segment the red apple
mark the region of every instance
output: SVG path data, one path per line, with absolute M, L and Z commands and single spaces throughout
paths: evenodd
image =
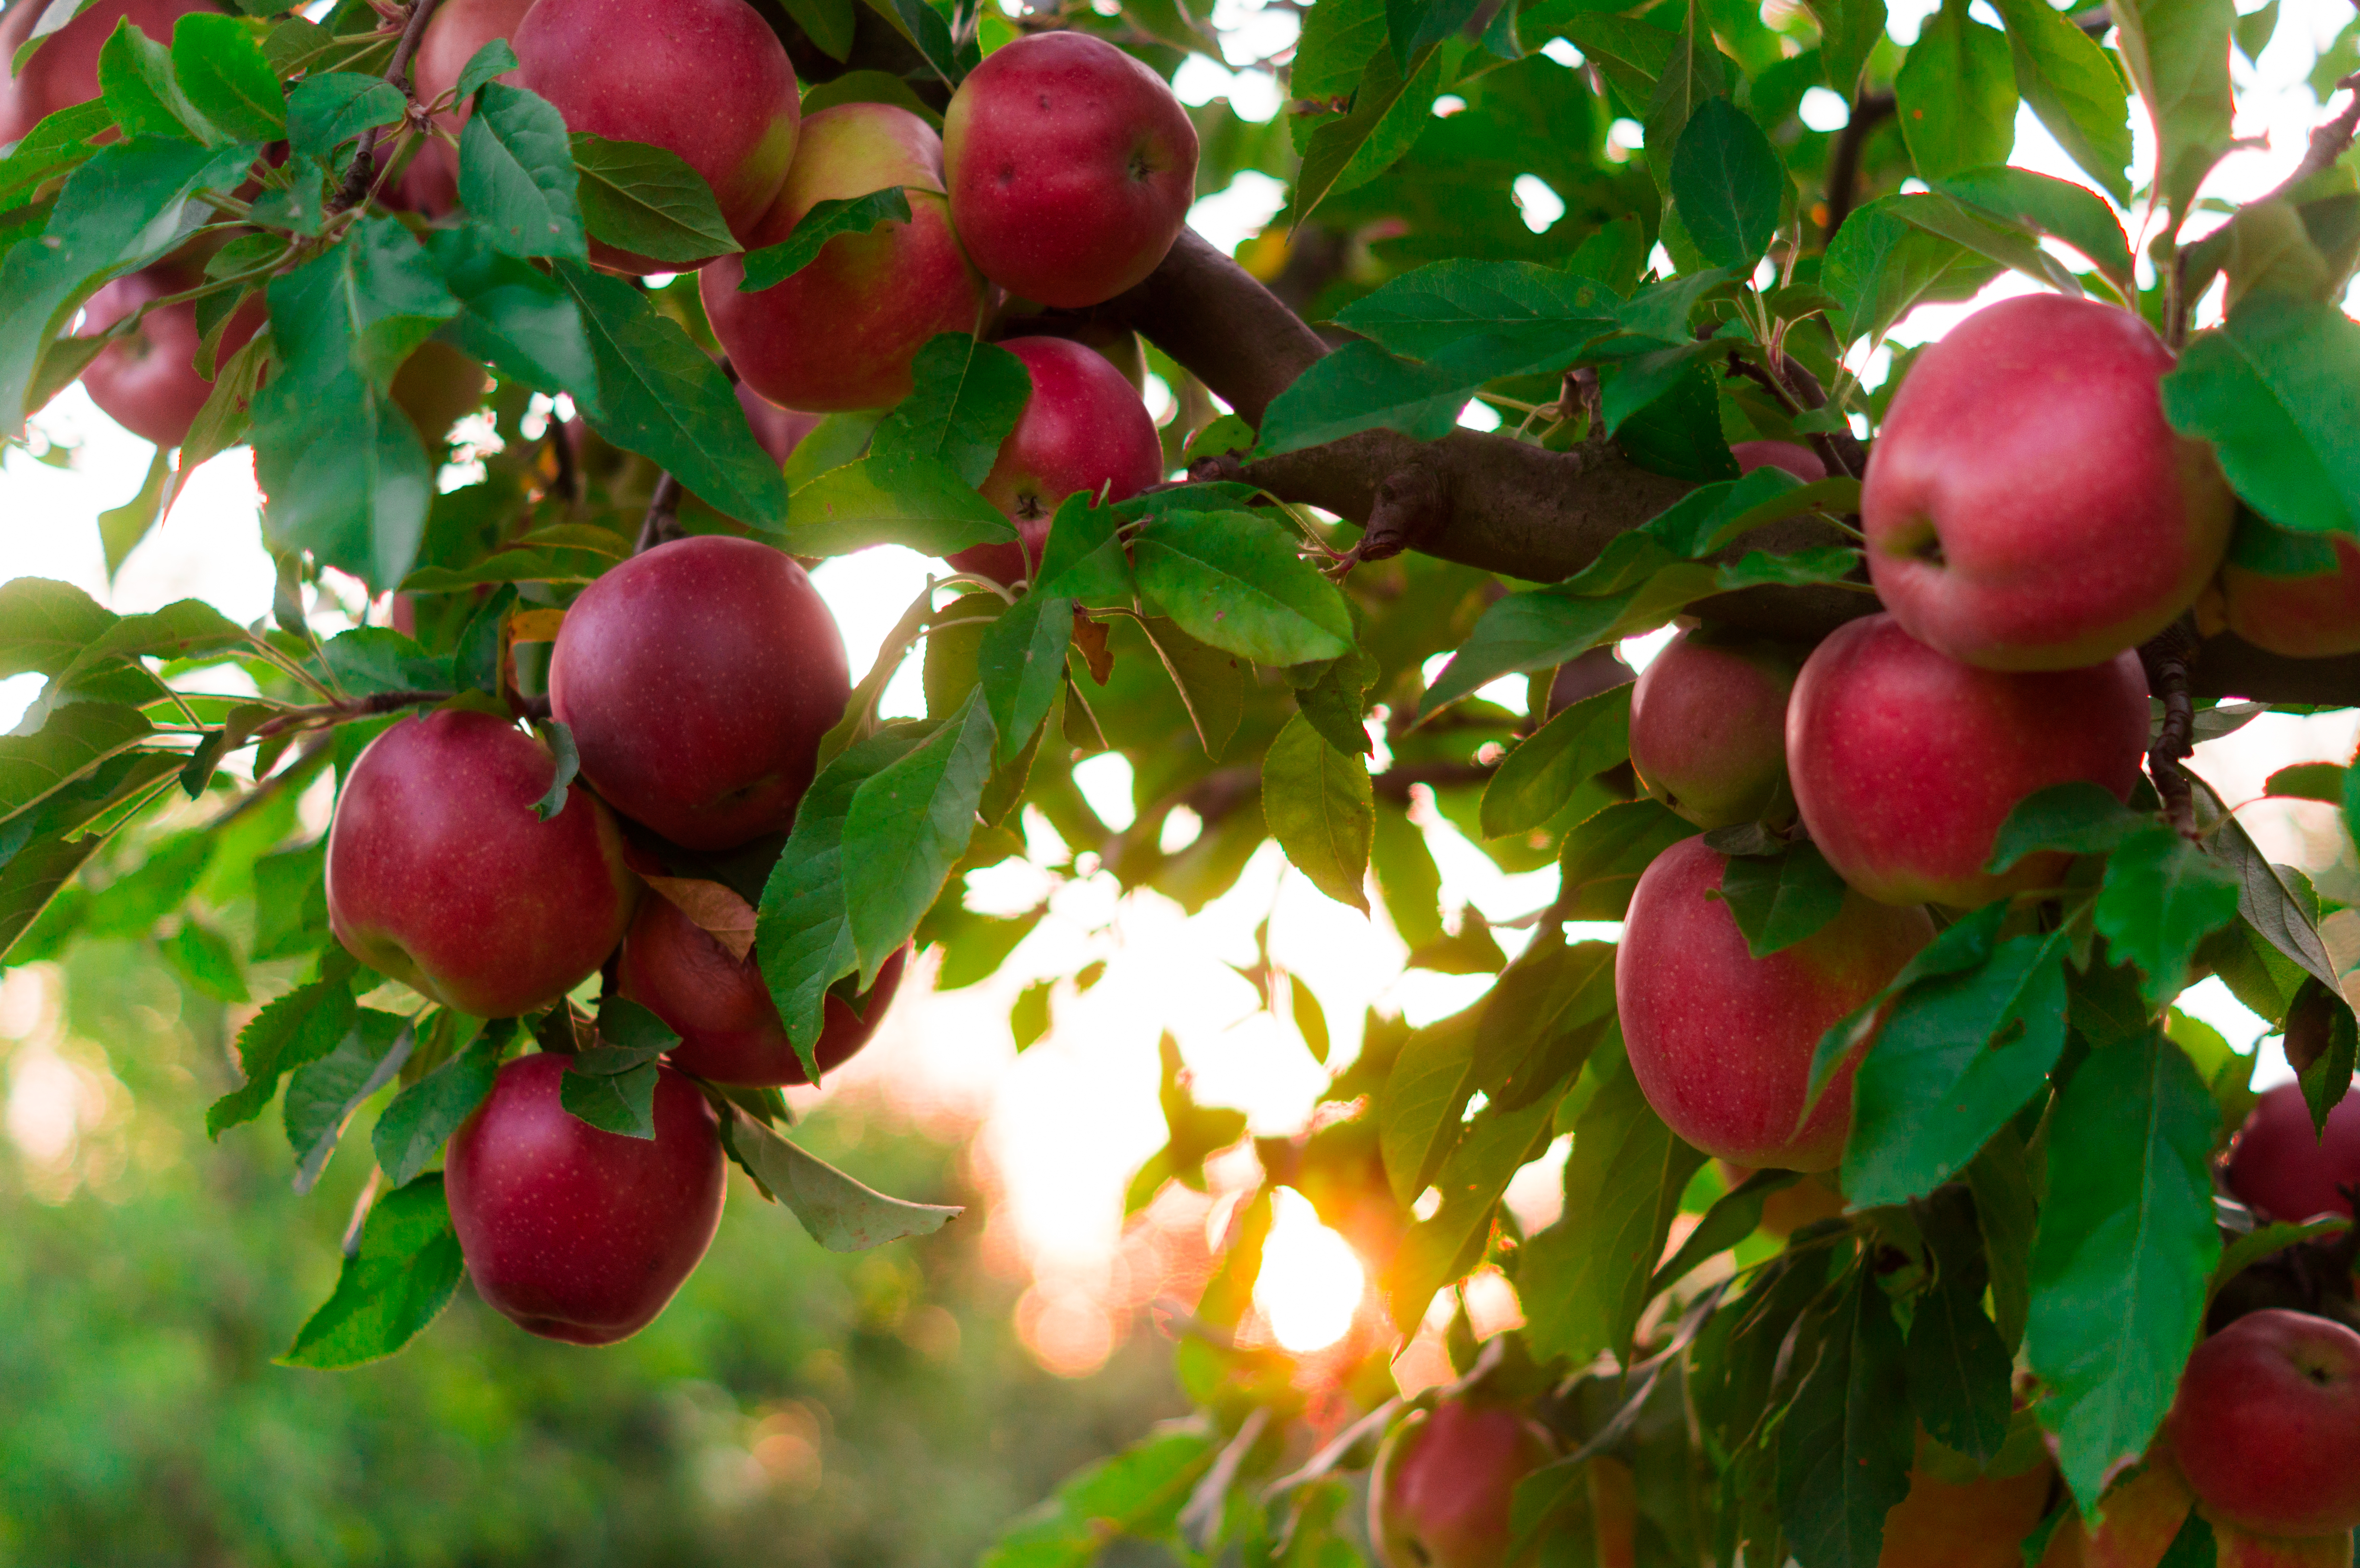
M 1429 1411 L 1414 1411 L 1393 1429 L 1380 1450 L 1370 1481 L 1370 1537 L 1382 1568 L 1500 1568 L 1513 1540 L 1510 1508 L 1516 1483 L 1557 1456 L 1547 1432 L 1515 1408 L 1445 1399 Z
M 414 95 L 421 103 L 430 103 L 455 88 L 465 66 L 477 51 L 495 39 L 511 40 L 534 0 L 442 0 L 428 24 L 412 63 Z M 457 149 L 438 136 L 429 137 L 406 172 L 404 184 L 421 203 L 417 209 L 436 216 L 450 210 L 456 201 Z M 438 129 L 454 138 L 461 134 L 469 108 L 463 102 L 434 116 Z M 511 70 L 495 80 L 514 84 L 521 72 Z
M 2165 1430 L 2180 1468 L 2208 1516 L 2258 1535 L 2289 1537 L 2323 1536 L 2360 1529 L 2360 1334 L 2331 1320 L 2284 1310 L 2267 1310 L 2240 1317 L 2198 1345 L 2187 1362 Z
M 130 334 L 107 345 L 82 372 L 82 382 L 94 403 L 124 428 L 162 448 L 181 445 L 213 389 L 212 381 L 198 375 L 193 363 L 200 343 L 193 300 L 151 308 Z M 88 303 L 79 335 L 95 336 L 152 301 L 200 286 L 203 280 L 203 258 L 181 256 L 119 278 L 100 289 Z M 262 327 L 267 315 L 259 298 L 240 305 L 222 334 L 216 363 L 225 362 Z
M 710 185 L 733 235 L 745 242 L 778 194 L 795 150 L 799 113 L 796 76 L 782 45 L 748 0 L 538 0 L 516 27 L 511 42 L 519 61 L 519 84 L 552 102 L 573 132 L 651 145 L 676 154 Z M 591 258 L 601 266 L 628 272 L 675 271 L 684 264 L 632 256 L 593 242 Z
M 1098 304 L 1142 282 L 1170 251 L 1194 199 L 1198 140 L 1185 110 L 1160 75 L 1102 38 L 1070 30 L 1024 36 L 986 58 L 953 95 L 944 130 L 952 218 L 969 255 L 985 276 L 1022 299 L 1069 310 Z
M 2317 1135 L 2300 1085 L 2287 1083 L 2262 1094 L 2243 1127 L 2228 1161 L 2225 1179 L 2232 1192 L 2262 1218 L 2296 1224 L 2322 1214 L 2352 1215 L 2354 1206 L 2340 1188 L 2360 1188 L 2360 1094 L 2348 1094 L 2329 1114 L 2324 1137 Z
M 798 1085 L 811 1083 L 787 1036 L 759 969 L 758 953 L 738 960 L 668 899 L 653 895 L 644 900 L 622 951 L 617 977 L 621 995 L 646 1006 L 683 1038 L 669 1058 L 680 1069 L 717 1083 L 738 1085 Z M 813 1051 L 821 1073 L 829 1073 L 857 1053 L 873 1035 L 895 996 L 910 949 L 906 946 L 887 958 L 858 1010 L 832 993 L 825 1000 L 822 1033 Z
M 794 408 L 830 411 L 889 407 L 909 394 L 912 360 L 938 333 L 977 331 L 985 289 L 961 252 L 943 191 L 942 143 L 930 125 L 904 108 L 862 102 L 827 108 L 805 119 L 784 187 L 746 240 L 749 249 L 782 242 L 817 201 L 852 199 L 892 186 L 902 187 L 912 214 L 908 224 L 890 220 L 866 234 L 837 234 L 799 274 L 758 293 L 742 293 L 743 259 L 725 256 L 704 268 L 698 285 L 713 331 L 746 383 L 774 402 Z
M 2045 1516 L 2055 1473 L 2045 1454 L 2037 1454 L 2031 1466 L 2010 1475 L 1979 1473 L 1971 1462 L 1942 1449 L 1919 1432 L 1907 1496 L 1886 1512 L 1878 1568 L 2021 1568 L 2021 1544 Z
M 2208 633 L 2226 628 L 2263 650 L 2292 658 L 2324 658 L 2360 652 L 2360 547 L 2347 538 L 2328 539 L 2335 556 L 2335 570 L 2306 577 L 2278 577 L 2224 561 L 2214 588 L 2199 606 L 2200 622 Z
M 638 883 L 624 865 L 619 832 L 605 806 L 585 789 L 571 789 L 563 811 L 544 823 L 533 812 L 553 778 L 554 762 L 536 740 L 494 716 L 463 709 L 403 719 L 369 744 L 345 779 L 334 811 L 326 856 L 326 901 L 333 934 L 363 963 L 459 1011 L 485 1018 L 517 1016 L 554 1001 L 598 969 L 628 929 Z
M 1754 820 L 1772 806 L 1786 779 L 1785 713 L 1801 660 L 1791 650 L 1773 642 L 1689 628 L 1676 635 L 1638 676 L 1631 695 L 1630 753 L 1633 767 L 1648 793 L 1696 825 L 1711 829 Z
M 1035 337 L 1008 340 L 1000 345 L 1020 358 L 1032 379 L 1032 391 L 1015 427 L 1003 442 L 979 492 L 1018 525 L 1020 541 L 975 546 L 946 558 L 955 568 L 1010 583 L 1030 577 L 1039 561 L 1055 509 L 1067 495 L 1085 491 L 1121 501 L 1162 478 L 1163 450 L 1154 424 L 1134 387 L 1099 354 L 1068 339 Z
M 1899 906 L 1929 901 L 1965 908 L 2053 883 L 2070 858 L 2060 853 L 2029 855 L 2003 876 L 1984 872 L 1998 830 L 2016 803 L 2041 789 L 2073 780 L 2092 781 L 2125 800 L 2138 778 L 2149 727 L 2145 677 L 2134 654 L 2080 670 L 2015 673 L 1972 668 L 1917 641 L 1889 615 L 1851 621 L 1824 640 L 1806 662 L 1788 705 L 1786 737 L 1787 768 L 1802 821 L 1820 852 L 1849 885 L 1871 898 Z
M 736 387 L 738 401 L 759 444 L 774 462 L 783 465 L 803 439 L 817 426 L 823 416 L 783 408 L 772 403 L 741 382 Z
M 17 0 L 0 20 L 0 147 L 20 140 L 45 116 L 98 97 L 97 61 L 102 49 L 120 21 L 126 20 L 158 44 L 169 44 L 175 23 L 181 15 L 224 8 L 197 0 L 93 0 L 66 26 L 42 41 L 20 75 L 11 72 L 15 54 L 27 40 L 48 7 L 41 0 Z
M 1885 604 L 1911 634 L 1956 659 L 1992 670 L 2057 670 L 2099 664 L 2150 637 L 2191 606 L 2221 561 L 2229 539 L 2234 502 L 2206 444 L 2176 436 L 2164 419 L 2157 386 L 2174 358 L 2151 328 L 2131 310 L 2045 293 L 1988 305 L 1919 355 L 1892 402 L 1868 464 L 1862 506 L 1872 580 Z
M 1822 1033 L 1880 990 L 1934 934 L 1922 909 L 1895 909 L 1848 893 L 1838 917 L 1808 939 L 1760 960 L 1753 958 L 1727 903 L 1716 896 L 1727 859 L 1699 838 L 1678 842 L 1655 858 L 1635 887 L 1616 955 L 1616 999 L 1630 1065 L 1648 1102 L 1674 1132 L 1704 1152 L 1742 1165 L 1819 1172 L 1837 1166 L 1849 1128 L 1853 1062 L 1844 1064 L 1802 1126 L 1811 1059 Z
M 1732 443 L 1730 449 L 1743 474 L 1765 466 L 1779 468 L 1808 484 L 1827 478 L 1824 463 L 1811 449 L 1796 443 L 1772 440 L 1758 440 Z
M 745 539 L 706 535 L 664 544 L 620 563 L 586 588 L 567 611 L 550 659 L 549 687 L 554 714 L 574 731 L 583 775 L 617 810 L 689 848 L 716 851 L 786 828 L 815 770 L 818 742 L 841 716 L 851 690 L 841 637 L 825 604 L 800 566 L 779 550 Z
M 571 1058 L 543 1051 L 502 1066 L 491 1094 L 452 1137 L 445 1160 L 446 1195 L 453 1225 L 475 1290 L 489 1305 L 536 1335 L 579 1345 L 603 1345 L 628 1338 L 658 1316 L 707 1250 L 723 1210 L 726 1174 L 716 1114 L 705 1096 L 683 1075 L 660 1065 L 652 1108 L 655 1138 L 641 1139 L 592 1127 L 563 1108 L 561 1085 Z

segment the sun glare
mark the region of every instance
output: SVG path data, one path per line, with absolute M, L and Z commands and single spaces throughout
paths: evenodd
M 1310 1202 L 1290 1189 L 1282 1189 L 1275 1194 L 1273 1223 L 1253 1293 L 1253 1301 L 1269 1323 L 1273 1337 L 1287 1351 L 1305 1354 L 1327 1348 L 1347 1334 L 1365 1290 L 1366 1279 L 1361 1262 L 1344 1238 L 1320 1223 Z

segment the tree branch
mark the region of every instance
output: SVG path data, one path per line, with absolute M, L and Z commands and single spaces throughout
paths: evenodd
M 1892 93 L 1863 94 L 1855 103 L 1846 125 L 1841 130 L 1830 156 L 1826 201 L 1826 217 L 1822 226 L 1822 246 L 1834 236 L 1854 206 L 1857 194 L 1859 163 L 1868 137 L 1883 122 L 1897 114 L 1897 100 Z
M 441 0 L 413 0 L 405 25 L 383 79 L 401 91 L 407 101 L 410 95 L 410 67 L 424 30 Z M 382 127 L 371 125 L 363 133 L 354 159 L 342 184 L 332 201 L 331 210 L 338 212 L 347 210 L 362 201 L 375 175 L 375 156 Z

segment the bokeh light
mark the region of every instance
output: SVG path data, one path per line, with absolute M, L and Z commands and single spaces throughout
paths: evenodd
M 1285 1349 L 1302 1355 L 1323 1349 L 1341 1340 L 1349 1330 L 1367 1288 L 1366 1272 L 1358 1256 L 1341 1236 L 1321 1224 L 1310 1202 L 1290 1189 L 1282 1189 L 1274 1194 L 1273 1226 L 1264 1247 L 1262 1263 L 1253 1290 L 1253 1301 L 1267 1321 L 1273 1337 Z

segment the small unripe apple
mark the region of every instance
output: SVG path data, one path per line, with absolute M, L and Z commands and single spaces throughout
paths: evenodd
M 1889 908 L 1848 892 L 1837 917 L 1809 938 L 1761 959 L 1754 959 L 1727 902 L 1716 896 L 1727 860 L 1698 836 L 1661 852 L 1636 883 L 1616 953 L 1615 993 L 1630 1066 L 1646 1099 L 1670 1129 L 1697 1149 L 1736 1164 L 1817 1172 L 1837 1167 L 1849 1129 L 1854 1058 L 1844 1062 L 1804 1122 L 1811 1059 L 1824 1031 L 1876 994 L 1934 934 L 1923 909 Z
M 1393 1429 L 1380 1450 L 1370 1481 L 1370 1537 L 1382 1568 L 1505 1568 L 1513 1537 L 1510 1509 L 1516 1483 L 1557 1456 L 1547 1432 L 1515 1408 L 1446 1398 L 1429 1411 L 1414 1411 Z
M 2322 1214 L 2353 1214 L 2353 1204 L 2342 1188 L 2360 1189 L 2360 1095 L 2349 1093 L 2330 1111 L 2323 1138 L 2316 1132 L 2300 1084 L 2286 1083 L 2262 1094 L 2245 1122 L 2230 1156 L 2225 1173 L 2230 1191 L 2261 1218 L 2296 1224 Z
M 326 899 L 332 931 L 362 963 L 456 1010 L 485 1018 L 514 1017 L 549 1004 L 596 971 L 623 938 L 639 884 L 624 865 L 620 833 L 605 806 L 585 789 L 573 789 L 558 815 L 542 822 L 533 810 L 552 783 L 555 762 L 536 740 L 490 714 L 454 709 L 399 721 L 368 744 L 344 781 L 334 811 L 325 859 Z
M 623 947 L 617 973 L 620 994 L 648 1007 L 683 1038 L 669 1055 L 674 1066 L 719 1084 L 797 1086 L 811 1082 L 787 1036 L 753 950 L 740 960 L 669 900 L 652 895 L 644 900 Z M 910 950 L 906 945 L 887 958 L 857 1009 L 832 993 L 825 999 L 821 1036 L 814 1047 L 814 1061 L 824 1074 L 847 1062 L 870 1040 L 892 1003 Z
M 769 401 L 742 382 L 736 388 L 738 398 L 758 443 L 775 463 L 783 465 L 804 437 L 818 425 L 824 416 L 780 407 Z
M 17 0 L 0 20 L 0 147 L 20 140 L 46 115 L 99 97 L 97 67 L 100 52 L 120 21 L 126 20 L 157 44 L 169 45 L 176 20 L 190 13 L 225 8 L 199 0 L 93 0 L 61 28 L 42 41 L 20 75 L 12 68 L 16 52 L 27 43 L 48 7 L 41 0 Z
M 1732 443 L 1731 450 L 1742 474 L 1765 466 L 1779 468 L 1808 484 L 1827 478 L 1824 462 L 1810 448 L 1792 442 L 1772 440 L 1757 440 Z
M 1048 31 L 1022 37 L 987 57 L 961 83 L 947 110 L 944 135 L 952 219 L 971 258 L 985 276 L 1022 299 L 1070 310 L 1098 304 L 1142 281 L 1170 251 L 1194 199 L 1198 145 L 1193 124 L 1169 87 L 1152 69 L 1102 39 L 1080 31 Z
M 2328 1319 L 2284 1310 L 2267 1310 L 2240 1317 L 2199 1345 L 2189 1358 L 2165 1429 L 2180 1466 L 2209 1516 L 2259 1535 L 2302 1538 L 2331 1535 L 2360 1528 L 2360 1334 Z
M 213 380 L 199 376 L 193 364 L 201 341 L 192 300 L 151 307 L 131 333 L 108 344 L 83 370 L 81 379 L 93 402 L 126 429 L 162 448 L 177 447 L 184 441 L 213 387 Z M 90 300 L 78 335 L 97 336 L 148 303 L 198 287 L 203 282 L 203 258 L 182 256 L 133 272 L 106 284 Z M 259 331 L 267 318 L 262 299 L 253 299 L 239 306 L 222 333 L 215 363 L 224 363 Z
M 2209 632 L 2225 628 L 2263 650 L 2291 658 L 2327 658 L 2360 652 L 2360 547 L 2345 537 L 2327 539 L 2336 559 L 2333 571 L 2300 577 L 2277 576 L 2224 561 L 2213 593 L 2199 607 L 2200 626 Z
M 819 741 L 841 716 L 851 690 L 843 643 L 829 610 L 799 565 L 778 549 L 745 539 L 705 535 L 666 543 L 622 562 L 591 583 L 567 611 L 550 658 L 549 688 L 554 715 L 573 729 L 584 778 L 617 810 L 688 848 L 716 851 L 786 828 L 815 770 Z
M 1786 777 L 1786 719 L 1788 698 L 1802 660 L 1794 651 L 1775 642 L 1694 628 L 1678 632 L 1640 672 L 1631 695 L 1630 755 L 1633 767 L 1648 793 L 1686 819 L 1708 830 L 1755 820 L 1773 804 Z
M 935 334 L 977 331 L 985 287 L 967 262 L 951 228 L 939 137 L 923 119 L 900 106 L 860 102 L 830 107 L 803 120 L 793 163 L 780 194 L 746 240 L 749 250 L 783 241 L 818 201 L 854 199 L 888 187 L 901 187 L 912 213 L 909 223 L 890 220 L 866 234 L 835 235 L 803 270 L 765 290 L 742 293 L 743 258 L 724 256 L 702 269 L 698 286 L 713 331 L 746 383 L 780 406 L 822 412 L 890 407 L 909 394 L 916 353 Z
M 2009 673 L 1966 665 L 1915 639 L 1889 615 L 1850 621 L 1826 638 L 1806 661 L 1788 704 L 1786 739 L 1788 773 L 1801 818 L 1817 847 L 1848 885 L 1871 898 L 1899 906 L 1930 902 L 1970 908 L 2009 894 L 2050 886 L 2070 859 L 2060 852 L 2029 855 L 2001 876 L 1985 872 L 1999 829 L 2018 802 L 2044 788 L 2074 780 L 2092 781 L 2125 800 L 2139 778 L 2149 727 L 2146 681 L 2136 654 L 2125 653 L 2093 668 Z
M 782 44 L 748 0 L 537 0 L 516 27 L 510 42 L 519 60 L 519 84 L 550 101 L 573 132 L 654 146 L 675 154 L 707 182 L 732 234 L 743 244 L 779 192 L 795 149 L 800 106 L 795 74 Z M 604 267 L 628 272 L 673 271 L 711 258 L 683 262 L 637 256 L 593 241 L 590 258 Z
M 563 1109 L 561 1086 L 571 1058 L 543 1051 L 502 1066 L 491 1094 L 453 1136 L 445 1160 L 446 1195 L 454 1228 L 475 1290 L 489 1305 L 536 1335 L 579 1345 L 603 1345 L 628 1338 L 658 1316 L 707 1251 L 724 1206 L 726 1170 L 713 1106 L 686 1077 L 660 1065 L 652 1106 L 654 1138 L 642 1139 L 593 1127 Z
M 1103 493 L 1109 501 L 1129 498 L 1162 478 L 1162 447 L 1154 424 L 1138 393 L 1101 354 L 1064 338 L 1013 338 L 1000 344 L 1022 361 L 1032 380 L 1032 391 L 1015 427 L 1002 443 L 979 492 L 1018 526 L 1019 542 L 978 545 L 946 558 L 952 566 L 1009 584 L 1029 578 L 1040 561 L 1053 517 L 1062 500 L 1076 492 Z
M 2158 388 L 2174 356 L 2139 315 L 2111 305 L 2041 293 L 1988 305 L 1919 354 L 1892 402 L 1869 461 L 1861 504 L 1872 580 L 1883 603 L 1912 635 L 1961 661 L 2000 670 L 2059 670 L 2099 664 L 2154 636 L 2193 603 L 2221 561 L 2229 539 L 2234 501 L 2207 444 L 2178 436 L 2165 420 Z

